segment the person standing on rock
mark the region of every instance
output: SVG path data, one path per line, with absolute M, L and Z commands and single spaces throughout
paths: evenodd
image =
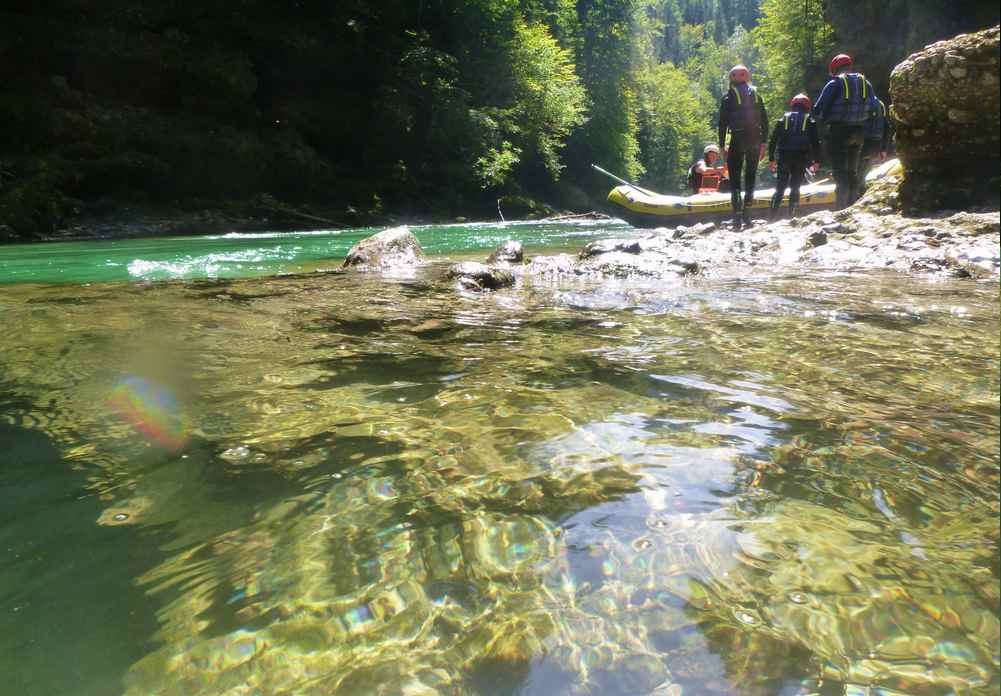
M 846 54 L 838 54 L 831 62 L 829 68 L 831 79 L 825 86 L 815 104 L 814 115 L 823 125 L 826 132 L 825 141 L 836 185 L 836 205 L 839 210 L 855 202 L 860 194 L 858 175 L 861 153 L 864 142 L 866 122 L 878 111 L 878 100 L 871 84 L 862 74 L 849 71 L 854 61 Z
M 793 97 L 790 102 L 791 111 L 787 112 L 775 124 L 768 144 L 769 164 L 772 171 L 777 173 L 775 192 L 771 202 L 769 218 L 773 221 L 779 212 L 786 187 L 790 186 L 789 205 L 790 218 L 795 216 L 800 198 L 800 188 L 808 166 L 815 166 L 819 159 L 820 146 L 816 123 L 810 114 L 812 102 L 807 95 L 801 93 Z M 776 163 L 776 149 L 778 156 Z
M 735 228 L 751 224 L 750 209 L 753 200 L 757 167 L 765 152 L 765 143 L 768 137 L 768 122 L 763 100 L 750 83 L 750 72 L 745 65 L 736 65 L 729 72 L 730 86 L 720 104 L 718 128 L 718 140 L 720 148 L 726 152 L 726 163 L 730 174 L 731 198 Z M 744 171 L 744 195 L 741 201 L 741 175 Z M 727 130 L 730 134 L 729 149 L 725 148 Z
M 877 162 L 881 163 L 886 161 L 890 135 L 890 131 L 887 116 L 887 108 L 884 102 L 877 98 L 878 106 L 877 113 L 866 122 L 864 140 L 858 173 L 859 189 L 860 194 L 866 190 L 865 177 L 868 172 Z

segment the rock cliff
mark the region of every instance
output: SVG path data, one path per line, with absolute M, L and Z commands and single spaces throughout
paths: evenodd
M 899 197 L 905 210 L 964 209 L 979 205 L 997 205 L 999 186 L 999 153 L 1001 121 L 999 90 L 999 26 L 931 44 L 895 67 L 890 76 L 891 117 L 895 131 L 897 152 L 904 166 L 904 178 Z

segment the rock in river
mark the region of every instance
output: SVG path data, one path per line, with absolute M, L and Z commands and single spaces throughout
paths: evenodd
M 521 242 L 509 240 L 497 248 L 487 259 L 487 264 L 504 263 L 521 263 L 523 260 L 523 250 Z
M 465 262 L 463 263 L 455 264 L 449 268 L 446 274 L 448 278 L 457 279 L 459 283 L 464 289 L 477 291 L 497 289 L 513 285 L 515 279 L 513 274 L 508 270 L 475 262 Z
M 350 249 L 342 267 L 379 268 L 398 266 L 409 266 L 421 263 L 424 259 L 422 247 L 414 234 L 405 225 L 384 230 L 358 242 Z

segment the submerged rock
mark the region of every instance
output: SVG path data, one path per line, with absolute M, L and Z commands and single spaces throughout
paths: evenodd
M 509 270 L 475 262 L 466 262 L 452 265 L 446 273 L 446 277 L 457 280 L 464 289 L 477 291 L 497 289 L 513 285 L 515 280 L 514 276 Z
M 523 260 L 523 248 L 521 242 L 513 240 L 508 240 L 496 249 L 487 259 L 487 264 L 506 263 L 521 263 Z
M 984 202 L 997 202 L 999 186 L 999 147 L 1001 143 L 1001 87 L 999 57 L 1001 30 L 996 26 L 973 34 L 962 34 L 949 40 L 935 43 L 912 55 L 895 67 L 890 77 L 891 117 L 895 130 L 896 148 L 904 167 L 904 179 L 900 193 L 905 210 L 931 210 L 945 207 L 960 208 Z
M 424 259 L 422 247 L 414 234 L 405 225 L 384 230 L 358 242 L 350 249 L 342 267 L 379 268 L 420 264 Z

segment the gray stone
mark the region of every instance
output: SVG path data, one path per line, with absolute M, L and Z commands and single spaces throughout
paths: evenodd
M 384 230 L 358 242 L 350 249 L 343 264 L 344 268 L 353 267 L 362 269 L 417 265 L 424 260 L 423 250 L 415 235 L 405 225 Z
M 934 210 L 947 205 L 964 207 L 998 201 L 999 149 L 996 144 L 1001 126 L 1001 87 L 995 66 L 1001 43 L 1001 27 L 996 26 L 979 32 L 961 35 L 927 46 L 896 66 L 890 76 L 891 118 L 896 128 L 895 145 L 904 169 L 903 181 L 900 186 L 900 200 L 905 211 Z
M 497 289 L 513 285 L 515 281 L 514 275 L 509 270 L 475 262 L 466 262 L 452 265 L 445 274 L 447 278 L 456 279 L 463 288 L 476 291 Z
M 969 124 L 974 123 L 977 119 L 977 114 L 973 112 L 954 108 L 949 108 L 947 114 L 948 119 L 953 122 L 959 124 Z
M 587 244 L 579 253 L 579 258 L 583 260 L 600 255 L 615 252 L 620 252 L 632 254 L 638 254 L 643 250 L 639 240 L 631 239 L 608 239 L 606 240 L 598 240 Z
M 811 233 L 807 239 L 807 247 L 814 248 L 827 244 L 828 240 L 828 235 L 822 228 L 821 230 L 817 230 Z
M 523 261 L 523 248 L 520 242 L 512 240 L 508 240 L 494 251 L 487 259 L 487 264 L 502 263 L 519 263 Z

